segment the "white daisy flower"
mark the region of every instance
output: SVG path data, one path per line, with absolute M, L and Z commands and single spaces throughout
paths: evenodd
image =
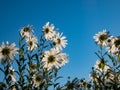
M 115 37 L 112 41 L 113 44 L 111 49 L 111 53 L 118 54 L 120 53 L 120 37 Z
M 43 27 L 43 30 L 45 37 L 46 40 L 52 40 L 56 33 L 54 30 L 54 25 L 49 23 L 48 21 Z M 49 26 L 49 24 L 50 24 L 50 25 Z
M 97 83 L 98 81 L 97 77 L 98 79 L 99 77 L 99 75 L 95 73 L 94 74 L 93 72 L 89 74 L 90 79 L 95 82 Z
M 118 55 L 120 52 L 120 38 L 119 37 L 115 37 L 111 39 L 111 42 L 109 46 L 107 47 L 107 51 L 113 54 L 114 54 Z
M 105 44 L 106 46 L 106 41 L 109 36 L 107 35 L 109 34 L 106 30 L 102 30 L 104 31 L 100 32 L 93 37 L 98 45 L 99 44 L 100 44 L 104 46 Z
M 17 90 L 15 85 L 12 85 L 11 88 L 11 90 Z
M 5 42 L 3 42 L 0 48 L 0 59 L 3 64 L 7 62 L 5 61 L 9 60 L 10 64 L 11 63 L 14 57 L 18 52 L 17 53 L 18 50 L 19 49 L 14 47 L 16 46 L 15 43 L 9 44 L 7 41 L 5 45 L 4 43 Z
M 111 72 L 107 73 L 108 74 L 104 77 L 104 81 L 107 86 L 111 86 L 110 82 L 111 83 L 114 83 L 111 81 L 114 81 L 114 74 Z
M 112 36 L 108 37 L 106 41 L 106 45 L 107 47 L 111 47 L 112 45 L 112 43 L 114 38 L 115 37 Z
M 38 74 L 34 74 L 32 78 L 33 85 L 34 87 L 38 87 L 42 82 L 43 76 L 42 77 L 41 73 L 36 73 Z
M 44 64 L 44 66 L 43 67 L 48 70 L 50 70 L 54 68 L 58 68 L 57 69 L 62 66 L 67 62 L 67 55 L 63 53 L 60 52 L 59 49 L 55 48 L 51 48 L 53 49 L 50 49 L 50 51 L 46 51 L 44 54 L 44 56 L 42 60 Z
M 94 64 L 94 68 L 100 71 L 101 73 L 103 69 L 102 67 L 104 67 L 100 65 L 102 65 L 100 61 L 101 60 L 97 60 L 95 66 Z
M 32 51 L 33 50 L 37 47 L 37 38 L 34 36 L 32 35 L 28 38 L 26 38 L 26 41 L 28 45 L 28 50 Z
M 53 40 L 53 45 L 54 45 L 60 49 L 61 51 L 63 46 L 65 48 L 67 44 L 67 40 L 65 40 L 66 38 L 64 35 L 63 37 L 61 32 L 61 34 L 59 33 L 57 34 L 56 34 L 55 38 Z
M 14 69 L 11 67 L 9 67 L 9 73 L 13 82 L 16 83 L 17 81 L 16 77 L 14 75 Z
M 29 38 L 33 31 L 33 30 L 32 26 L 28 25 L 28 26 L 22 28 L 20 32 L 20 33 L 22 37 Z
M 61 67 L 67 63 L 68 63 L 68 58 L 66 53 L 61 53 L 57 56 L 61 59 L 60 60 L 59 62 L 58 60 L 59 64 L 61 64 Z
M 29 71 L 32 72 L 36 71 L 37 69 L 37 64 L 33 63 L 30 63 L 29 67 Z
M 97 60 L 95 65 L 94 66 L 94 67 L 97 71 L 99 73 L 105 73 L 103 74 L 107 73 L 107 71 L 111 68 L 109 66 L 105 61 L 101 60 Z

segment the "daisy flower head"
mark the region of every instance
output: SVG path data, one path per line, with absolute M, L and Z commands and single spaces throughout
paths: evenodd
M 120 52 L 120 37 L 115 37 L 111 39 L 111 43 L 109 47 L 107 47 L 108 52 L 112 53 L 113 54 L 118 55 Z
M 43 77 L 40 72 L 35 74 L 34 74 L 32 78 L 33 86 L 35 87 L 39 87 L 39 86 L 42 82 Z
M 45 39 L 48 40 L 52 40 L 56 33 L 54 29 L 54 25 L 49 23 L 48 21 L 43 27 L 43 32 L 45 36 Z
M 26 38 L 30 38 L 28 37 L 32 34 L 33 30 L 32 26 L 28 25 L 28 26 L 22 28 L 20 32 L 21 36 Z
M 107 63 L 103 60 L 97 60 L 95 65 L 94 66 L 94 67 L 97 71 L 99 73 L 105 73 L 103 74 L 107 73 L 110 68 L 108 64 L 109 63 Z
M 50 70 L 54 68 L 55 68 L 59 69 L 61 67 L 67 62 L 67 58 L 66 54 L 61 53 L 59 49 L 55 48 L 51 48 L 50 51 L 45 51 L 44 56 L 42 59 L 43 63 L 43 67 L 48 70 Z
M 26 41 L 28 45 L 28 49 L 29 51 L 33 51 L 37 46 L 37 38 L 34 36 L 32 35 L 28 38 L 26 38 Z
M 9 67 L 9 71 L 10 75 L 14 75 L 14 69 L 11 67 Z
M 67 44 L 67 41 L 65 36 L 62 36 L 62 32 L 61 34 L 59 33 L 58 32 L 55 36 L 55 38 L 53 40 L 53 45 L 57 47 L 61 50 L 62 50 L 62 47 L 65 48 Z
M 107 74 L 104 78 L 105 82 L 104 80 L 105 84 L 110 85 L 108 84 L 112 83 L 113 80 L 114 82 L 114 77 L 115 77 L 113 73 L 111 72 L 107 73 Z
M 16 83 L 17 81 L 16 77 L 14 75 L 14 69 L 11 67 L 9 67 L 9 73 L 13 82 Z
M 103 60 L 97 60 L 95 66 L 94 64 L 94 68 L 100 71 L 101 72 L 102 72 L 105 66 L 105 61 Z
M 11 63 L 14 58 L 14 57 L 18 52 L 18 48 L 15 48 L 16 44 L 15 43 L 9 44 L 7 41 L 6 44 L 3 42 L 0 48 L 0 59 L 3 65 L 4 64 L 8 61 L 7 60 Z
M 120 37 L 116 37 L 114 38 L 112 43 L 113 43 L 111 51 L 112 52 L 115 54 L 119 54 L 120 52 Z
M 103 32 L 100 32 L 93 37 L 95 40 L 97 44 L 102 44 L 100 45 L 105 46 L 106 45 L 106 41 L 109 36 L 107 35 L 110 33 L 105 30 L 101 31 Z
M 107 47 L 111 47 L 112 46 L 114 37 L 113 36 L 109 36 L 111 37 L 108 37 L 106 41 L 106 45 Z
M 37 64 L 33 63 L 30 63 L 29 67 L 29 71 L 32 72 L 36 71 L 37 69 Z
M 68 63 L 68 57 L 66 53 L 61 53 L 57 56 L 60 57 L 60 61 L 59 64 L 61 64 L 61 67 L 67 63 Z
M 98 74 L 94 73 L 96 72 L 91 72 L 89 75 L 90 79 L 95 82 L 98 82 L 98 78 L 97 80 L 98 76 L 99 78 Z

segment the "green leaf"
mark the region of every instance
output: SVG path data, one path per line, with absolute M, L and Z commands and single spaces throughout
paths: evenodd
M 117 63 L 114 57 L 113 56 L 108 54 L 108 56 L 112 61 L 112 62 L 115 67 Z
M 103 63 L 101 63 L 101 68 L 104 69 L 105 64 Z
M 58 86 L 60 83 L 56 83 L 55 85 L 54 83 L 54 87 Z
M 31 57 L 28 53 L 27 56 L 30 61 L 31 59 Z
M 24 64 L 21 69 L 22 70 L 24 70 L 26 66 L 26 64 Z
M 56 76 L 55 81 L 56 81 L 61 78 L 64 78 L 61 76 L 57 77 Z
M 5 83 L 1 82 L 0 81 L 0 86 L 1 88 L 6 87 Z
M 13 71 L 15 72 L 19 75 L 21 74 L 17 71 Z
M 19 41 L 19 46 L 22 46 L 22 43 L 24 39 L 24 37 L 21 37 Z
M 22 55 L 24 51 L 23 49 L 20 49 L 19 52 L 20 55 Z
M 118 60 L 120 63 L 120 53 L 118 56 Z
M 98 57 L 100 60 L 101 58 L 99 54 L 95 52 L 95 53 Z
M 20 65 L 20 63 L 17 59 L 16 61 L 18 65 L 19 67 Z
M 113 61 L 114 61 L 114 57 L 113 56 L 108 54 L 108 57 Z
M 6 67 L 4 72 L 7 77 L 8 74 L 8 67 L 7 69 Z
M 31 57 L 32 59 L 37 56 L 37 54 L 33 54 Z
M 0 69 L 4 74 L 4 71 L 1 67 Z
M 103 46 L 101 45 L 103 44 L 100 44 L 100 48 L 101 50 Z

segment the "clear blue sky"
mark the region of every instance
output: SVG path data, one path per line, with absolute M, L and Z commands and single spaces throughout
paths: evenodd
M 16 42 L 16 44 L 19 38 L 19 30 L 20 28 L 29 24 L 34 26 L 36 35 L 39 35 L 39 32 L 41 32 L 42 26 L 48 21 L 49 21 L 55 25 L 56 27 L 60 29 L 60 32 L 63 32 L 66 36 L 68 41 L 68 45 L 64 51 L 69 54 L 69 63 L 67 64 L 60 70 L 59 75 L 61 75 L 65 78 L 61 81 L 67 80 L 67 76 L 83 78 L 84 77 L 88 79 L 91 68 L 95 63 L 97 59 L 97 58 L 94 53 L 98 49 L 95 44 L 93 38 L 93 37 L 97 32 L 103 30 L 101 29 L 106 29 L 112 33 L 110 34 L 116 35 L 120 35 L 120 1 L 118 0 L 0 0 L 0 43 L 3 41 Z

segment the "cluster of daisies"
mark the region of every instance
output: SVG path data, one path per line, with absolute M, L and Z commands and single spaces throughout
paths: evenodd
M 43 31 L 42 29 L 45 38 L 46 40 L 46 41 L 50 42 L 48 41 L 52 42 L 53 46 L 54 47 L 50 48 L 50 50 L 44 52 L 43 54 L 42 61 L 44 65 L 43 66 L 45 69 L 50 70 L 54 68 L 55 68 L 59 69 L 58 68 L 63 66 L 66 62 L 67 64 L 67 57 L 66 53 L 62 53 L 62 48 L 65 48 L 67 44 L 67 41 L 65 36 L 63 36 L 63 34 L 58 32 L 55 28 L 55 26 L 54 25 L 49 23 L 48 21 L 43 27 Z M 36 47 L 37 49 L 37 39 L 33 34 L 34 31 L 33 30 L 32 26 L 26 26 L 28 27 L 23 27 L 21 30 L 20 35 L 21 33 L 21 36 L 25 38 L 28 46 L 28 50 L 33 51 Z
M 105 30 L 101 31 L 103 32 L 100 32 L 93 37 L 95 39 L 96 43 L 102 45 L 102 46 L 106 46 L 106 50 L 112 54 L 119 55 L 120 53 L 120 37 L 118 36 L 119 37 L 115 37 L 108 34 L 110 33 Z
M 43 27 L 43 31 L 42 29 L 45 38 L 47 42 L 48 41 L 51 41 L 54 47 L 49 50 L 44 52 L 42 60 L 44 63 L 44 68 L 48 68 L 46 69 L 50 70 L 55 67 L 55 68 L 59 69 L 58 68 L 62 66 L 66 63 L 67 63 L 67 57 L 66 53 L 62 53 L 61 50 L 62 52 L 62 48 L 65 48 L 67 44 L 67 41 L 65 36 L 62 36 L 62 33 L 57 32 L 57 30 L 56 30 L 54 25 L 49 23 L 48 21 Z M 33 50 L 37 47 L 37 39 L 33 34 L 33 30 L 31 26 L 28 26 L 21 29 L 21 35 L 23 38 L 24 36 L 28 45 L 28 50 L 32 51 Z
M 114 73 L 112 72 L 111 68 L 108 63 L 105 61 L 104 60 L 97 60 L 95 65 L 94 65 L 94 69 L 95 71 L 93 71 L 90 73 L 90 79 L 97 83 L 99 82 L 99 79 L 100 79 L 106 83 L 109 83 L 110 82 L 110 80 L 114 80 Z M 100 78 L 98 79 L 98 78 Z
M 28 26 L 22 28 L 20 32 L 21 36 L 26 39 L 27 45 L 29 51 L 33 51 L 37 46 L 37 39 L 33 34 L 34 31 L 33 30 L 32 26 L 28 25 Z
M 47 70 L 47 71 L 51 70 L 55 68 L 58 69 L 64 65 L 64 64 L 68 62 L 68 59 L 67 54 L 62 52 L 63 48 L 65 48 L 67 44 L 67 41 L 65 36 L 63 36 L 63 33 L 60 33 L 56 30 L 54 25 L 49 23 L 48 21 L 43 27 L 42 33 L 43 33 L 45 41 L 49 43 L 49 42 L 51 43 L 52 41 L 52 47 L 49 48 L 51 49 L 45 49 L 41 57 L 42 57 L 42 61 L 41 59 L 43 65 L 43 69 Z M 7 62 L 12 63 L 12 62 L 14 59 L 17 53 L 18 55 L 19 53 L 19 48 L 17 48 L 15 43 L 10 44 L 7 42 L 5 43 L 3 42 L 0 47 L 0 62 L 1 60 L 2 64 L 6 64 Z M 37 39 L 38 38 L 34 36 L 34 31 L 32 26 L 28 25 L 28 26 L 21 28 L 20 32 L 20 36 L 24 39 L 27 46 L 27 50 L 31 52 L 32 52 L 37 49 L 39 44 Z M 12 78 L 15 83 L 16 81 L 16 80 L 13 74 L 14 74 L 14 68 L 13 70 L 11 66 L 9 69 L 10 73 L 10 75 Z M 32 70 L 32 67 L 36 68 L 36 64 L 32 63 L 31 62 L 29 69 Z M 36 77 L 40 75 L 38 74 L 37 74 Z M 36 75 L 32 76 L 35 77 L 35 76 Z
M 119 72 L 113 68 L 109 64 L 104 58 L 104 56 L 99 56 L 100 60 L 97 60 L 95 66 L 94 64 L 94 69 L 91 73 L 90 76 L 91 80 L 92 80 L 97 84 L 98 82 L 98 86 L 101 79 L 101 82 L 102 80 L 105 85 L 110 87 L 111 86 L 110 84 L 114 82 L 115 79 L 119 81 L 120 81 L 120 75 L 116 73 Z M 107 53 L 110 54 L 107 56 L 112 57 L 113 60 L 117 55 L 117 58 L 120 54 L 120 37 L 115 37 L 110 35 L 109 32 L 108 32 L 105 30 L 101 31 L 103 32 L 98 32 L 98 34 L 97 34 L 92 38 L 94 38 L 96 43 L 99 45 L 100 45 L 101 48 L 106 48 Z
M 44 61 L 44 65 L 43 67 L 48 70 L 51 70 L 53 68 L 57 68 L 57 69 L 62 66 L 66 63 L 68 62 L 66 53 L 62 53 L 62 48 L 65 48 L 67 44 L 67 41 L 65 36 L 62 36 L 62 33 L 57 32 L 57 30 L 56 30 L 54 25 L 49 23 L 48 21 L 43 27 L 43 31 L 45 38 L 47 41 L 51 41 L 53 46 L 50 50 L 44 52 L 42 59 L 43 63 Z
M 106 47 L 106 51 L 109 53 L 111 54 L 109 55 L 119 56 L 120 54 L 120 37 L 115 37 L 110 35 L 109 32 L 105 31 L 107 30 L 102 30 L 104 31 L 100 32 L 93 37 L 98 45 L 101 45 L 102 47 Z M 108 63 L 102 58 L 101 60 L 97 60 L 95 65 L 94 68 L 98 70 L 97 71 L 100 73 L 101 72 L 107 73 L 108 70 L 110 70 L 110 67 Z

